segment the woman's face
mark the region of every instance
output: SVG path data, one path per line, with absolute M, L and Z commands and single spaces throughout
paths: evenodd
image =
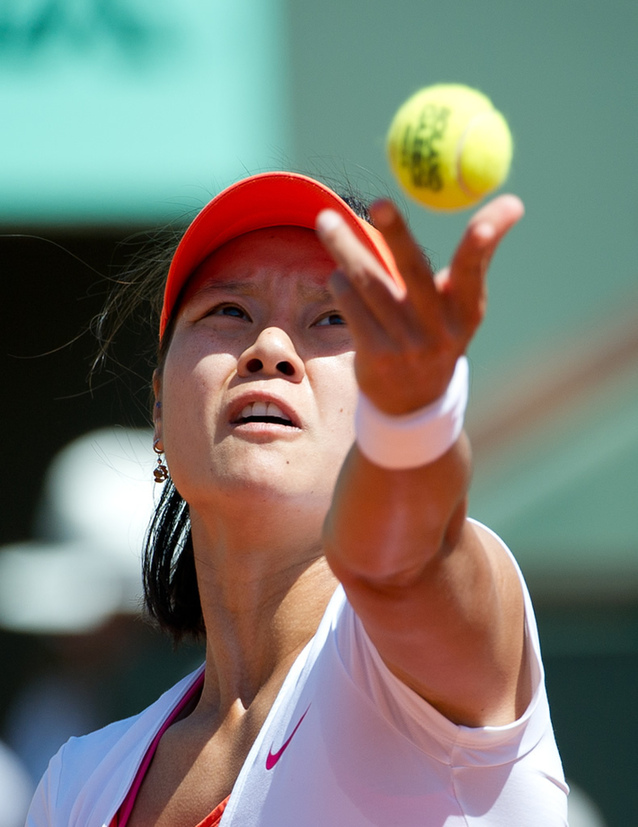
M 338 471 L 353 440 L 353 421 L 356 396 L 352 338 L 326 285 L 335 265 L 312 231 L 299 228 L 280 227 L 248 233 L 224 245 L 197 268 L 177 315 L 173 336 L 156 390 L 161 406 L 157 425 L 175 486 L 192 508 L 204 508 L 223 497 L 259 497 L 261 502 L 275 498 L 297 501 L 300 508 L 319 507 L 324 513 L 329 504 Z

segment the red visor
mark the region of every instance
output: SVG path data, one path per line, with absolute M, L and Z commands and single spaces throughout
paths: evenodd
M 357 236 L 397 281 L 401 282 L 393 257 L 382 235 L 367 222 L 359 218 L 347 204 L 328 187 L 306 176 L 288 172 L 271 172 L 256 175 L 242 180 L 224 190 L 205 206 L 187 229 L 175 252 L 168 274 L 160 323 L 160 340 L 175 309 L 185 284 L 198 266 L 213 252 L 227 242 L 250 231 L 278 226 L 290 226 L 314 229 L 318 213 L 327 208 L 337 211 L 346 221 Z

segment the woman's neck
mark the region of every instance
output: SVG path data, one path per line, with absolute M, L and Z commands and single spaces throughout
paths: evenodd
M 294 659 L 313 635 L 337 583 L 322 555 L 319 525 L 314 543 L 308 544 L 308 521 L 279 513 L 277 520 L 264 520 L 257 526 L 239 522 L 229 531 L 226 522 L 204 520 L 191 513 L 192 534 L 200 597 L 207 636 L 206 679 L 200 705 L 217 716 L 238 702 L 246 709 L 262 689 L 282 670 L 287 671 Z

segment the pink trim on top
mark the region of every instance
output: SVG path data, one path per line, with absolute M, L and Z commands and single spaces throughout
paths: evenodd
M 129 818 L 136 800 L 137 795 L 150 765 L 162 736 L 166 731 L 178 718 L 184 710 L 201 691 L 204 683 L 204 672 L 200 675 L 173 710 L 165 721 L 149 746 L 139 767 L 132 784 L 123 802 L 111 823 L 110 827 L 126 827 Z

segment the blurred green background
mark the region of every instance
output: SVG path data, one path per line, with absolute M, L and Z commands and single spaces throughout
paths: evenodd
M 128 0 L 39 0 L 0 2 L 0 261 L 3 289 L 0 367 L 4 394 L 1 543 L 29 539 L 43 473 L 59 447 L 90 428 L 111 424 L 146 426 L 148 364 L 142 356 L 151 339 L 122 334 L 119 356 L 132 369 L 101 373 L 88 393 L 86 377 L 94 345 L 85 328 L 107 289 L 101 275 L 115 277 L 136 247 L 136 234 L 168 221 L 179 223 L 220 187 L 248 172 L 288 167 L 337 181 L 348 179 L 369 196 L 390 194 L 401 202 L 419 239 L 438 267 L 446 264 L 470 213 L 434 214 L 398 193 L 385 162 L 384 137 L 394 111 L 415 89 L 434 82 L 463 82 L 485 91 L 510 122 L 515 141 L 515 159 L 507 186 L 526 201 L 526 217 L 504 244 L 491 269 L 489 314 L 470 352 L 473 374 L 469 428 L 475 448 L 476 471 L 470 511 L 501 534 L 521 561 L 537 605 L 556 732 L 568 776 L 594 799 L 609 826 L 638 824 L 633 805 L 638 685 L 638 275 L 635 259 L 638 218 L 635 157 L 638 134 L 638 5 L 633 0 L 504 2 L 338 0 L 307 4 L 298 0 Z M 42 638 L 5 631 L 0 642 L 15 666 L 0 695 L 7 711 L 41 654 Z M 148 652 L 160 651 L 139 694 L 142 702 L 172 678 L 161 643 L 148 633 Z

